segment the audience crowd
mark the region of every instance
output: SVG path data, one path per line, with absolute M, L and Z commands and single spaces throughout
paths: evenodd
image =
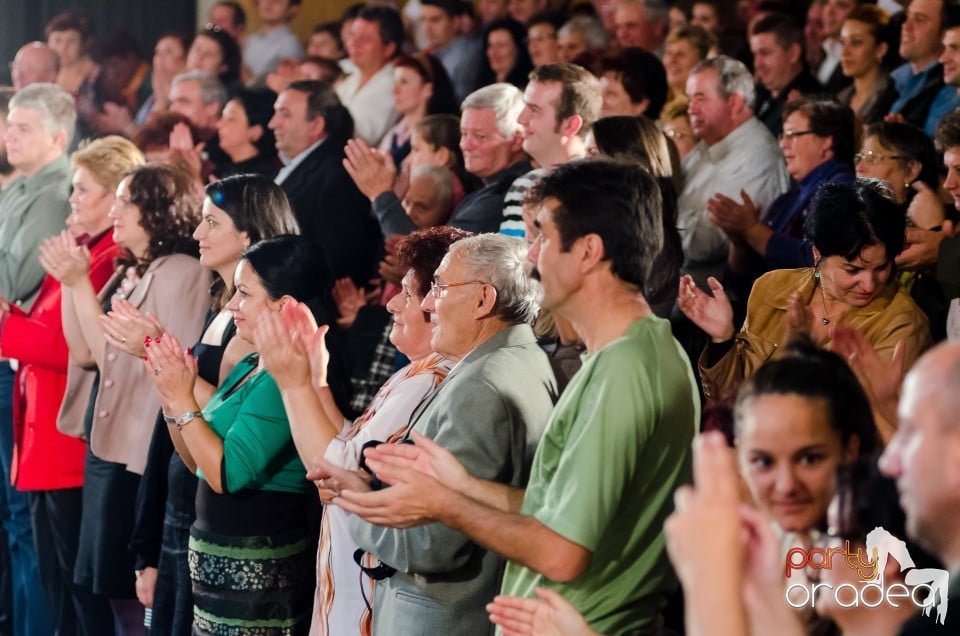
M 160 35 L 149 60 L 121 29 L 103 37 L 80 10 L 58 14 L 10 61 L 13 85 L 0 94 L 0 635 L 540 635 L 956 634 L 960 623 L 960 45 L 959 0 L 377 0 L 351 5 L 338 22 L 317 24 L 304 42 L 289 27 L 301 0 L 253 0 L 259 26 L 252 31 L 240 3 L 216 1 L 201 31 Z

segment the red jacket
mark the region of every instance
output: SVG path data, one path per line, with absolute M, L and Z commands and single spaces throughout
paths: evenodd
M 4 356 L 20 361 L 15 381 L 14 404 L 14 452 L 10 480 L 20 490 L 50 490 L 82 486 L 86 443 L 82 440 L 62 434 L 57 429 L 57 418 L 66 383 L 68 359 L 68 349 L 63 335 L 61 307 L 61 285 L 49 275 L 43 281 L 37 297 L 28 314 L 13 305 L 0 326 L 0 350 Z M 99 290 L 110 278 L 119 249 L 108 231 L 91 249 L 90 278 L 95 289 Z

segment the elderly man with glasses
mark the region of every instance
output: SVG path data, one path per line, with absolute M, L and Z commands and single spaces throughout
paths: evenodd
M 430 348 L 457 363 L 435 393 L 425 399 L 412 416 L 414 433 L 428 437 L 454 455 L 471 474 L 511 488 L 525 487 L 534 453 L 557 396 L 556 381 L 545 353 L 538 346 L 530 324 L 539 310 L 539 286 L 527 275 L 525 242 L 504 235 L 486 234 L 455 242 L 435 273 L 432 289 L 421 305 L 434 324 Z M 351 534 L 361 548 L 380 561 L 380 566 L 364 570 L 377 581 L 373 599 L 373 630 L 375 635 L 420 633 L 470 636 L 493 632 L 484 607 L 498 591 L 504 564 L 503 557 L 481 546 L 459 531 L 438 523 L 405 529 L 384 528 L 354 516 L 350 526 Z M 320 461 L 312 478 L 323 477 L 325 486 L 332 489 L 370 490 L 368 482 Z

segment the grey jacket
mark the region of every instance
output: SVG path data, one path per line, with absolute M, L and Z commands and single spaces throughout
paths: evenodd
M 520 487 L 526 485 L 533 456 L 557 396 L 556 382 L 546 355 L 537 344 L 531 327 L 520 324 L 500 331 L 464 358 L 413 415 L 414 429 L 430 438 L 454 454 L 472 476 Z M 354 516 L 350 522 L 351 534 L 359 546 L 399 572 L 377 584 L 374 596 L 373 634 L 472 636 L 494 632 L 484 607 L 498 592 L 505 560 L 472 542 L 466 535 L 438 523 L 402 530 L 374 526 Z

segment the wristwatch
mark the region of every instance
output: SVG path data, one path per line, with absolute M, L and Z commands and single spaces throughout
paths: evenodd
M 185 426 L 195 419 L 202 417 L 202 411 L 190 411 L 176 418 L 174 422 L 179 432 Z

